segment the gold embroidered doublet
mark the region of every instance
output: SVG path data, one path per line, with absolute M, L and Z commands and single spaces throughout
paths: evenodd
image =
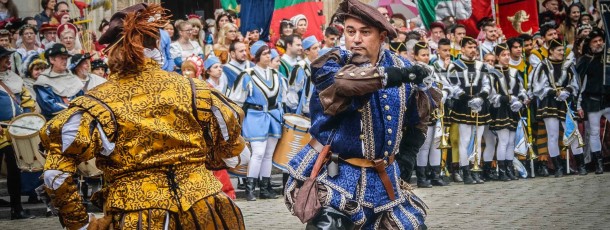
M 214 90 L 209 88 L 205 82 L 195 81 L 195 95 L 188 80 L 176 74 L 163 71 L 151 60 L 147 60 L 141 73 L 131 76 L 111 76 L 111 80 L 103 84 L 72 102 L 70 108 L 52 119 L 41 132 L 41 138 L 49 152 L 45 169 L 74 173 L 78 163 L 96 157 L 96 165 L 100 169 L 107 184 L 102 192 L 107 210 L 139 210 L 153 208 L 176 212 L 180 209 L 186 211 L 197 201 L 220 191 L 221 185 L 206 167 L 208 163 L 239 155 L 244 146 L 244 141 L 240 135 L 243 112 L 239 107 Z M 62 152 L 62 127 L 72 115 L 82 113 L 79 129 L 75 140 Z M 109 153 L 107 143 L 115 144 L 114 149 Z M 56 199 L 63 199 L 59 194 L 55 194 Z M 106 146 L 101 140 L 107 137 Z M 99 131 L 98 124 L 104 132 Z M 193 96 L 197 97 L 193 104 Z M 71 210 L 63 210 L 67 214 Z

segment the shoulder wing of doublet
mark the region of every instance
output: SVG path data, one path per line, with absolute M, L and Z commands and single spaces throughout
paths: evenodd
M 118 128 L 118 122 L 112 109 L 101 99 L 89 93 L 84 96 L 79 97 L 72 101 L 70 105 L 69 109 L 77 108 L 89 114 L 94 117 L 97 122 L 99 122 L 107 137 L 113 142 L 117 136 Z

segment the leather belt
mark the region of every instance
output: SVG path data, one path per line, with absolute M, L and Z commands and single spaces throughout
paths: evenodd
M 264 111 L 264 107 L 261 105 L 254 104 L 248 103 L 244 103 L 243 108 L 244 111 L 248 111 L 246 110 L 251 109 L 259 111 Z M 273 110 L 278 108 L 278 106 L 277 105 L 267 106 L 267 110 Z
M 351 158 L 347 159 L 339 158 L 344 162 L 351 165 L 358 167 L 365 168 L 372 168 L 376 171 L 379 176 L 386 191 L 390 200 L 395 200 L 395 195 L 393 187 L 390 179 L 385 168 L 390 165 L 394 162 L 395 158 L 393 154 L 389 156 L 388 155 L 387 160 L 383 158 L 372 160 L 361 158 Z M 312 148 L 318 152 L 318 153 L 322 151 L 324 145 L 322 144 L 313 137 L 309 143 Z

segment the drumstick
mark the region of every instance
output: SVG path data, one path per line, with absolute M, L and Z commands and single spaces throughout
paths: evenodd
M 4 122 L 0 122 L 0 125 L 9 127 L 10 126 L 23 129 L 31 130 L 35 131 L 39 131 L 40 130 L 28 127 L 16 125 L 10 124 Z

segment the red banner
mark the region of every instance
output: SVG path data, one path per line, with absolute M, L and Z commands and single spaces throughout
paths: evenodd
M 531 35 L 539 30 L 538 16 L 537 5 L 537 1 L 527 0 L 499 0 L 498 5 L 498 21 L 506 38 L 514 37 L 524 33 L 530 34 Z
M 476 39 L 480 31 L 477 27 L 477 23 L 483 19 L 487 17 L 488 18 L 492 18 L 492 5 L 490 0 L 472 0 L 471 9 L 472 11 L 470 17 L 467 19 L 457 21 L 465 26 L 467 31 L 467 35 L 472 37 Z M 453 1 L 458 3 L 462 2 L 466 3 L 467 1 L 459 0 L 461 1 Z M 463 10 L 468 10 L 466 6 Z M 457 18 L 459 19 L 459 15 Z

